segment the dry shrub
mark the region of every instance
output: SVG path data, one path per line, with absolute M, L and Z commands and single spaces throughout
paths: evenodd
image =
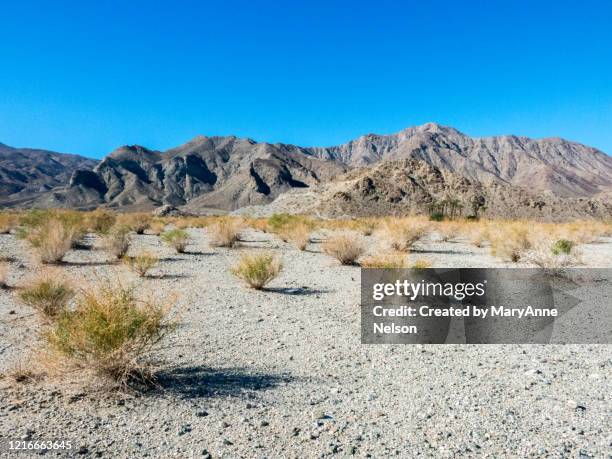
M 449 242 L 457 238 L 460 234 L 460 229 L 458 225 L 453 222 L 445 222 L 438 225 L 437 231 L 439 235 L 441 241 L 445 242 Z
M 497 231 L 491 236 L 491 250 L 493 255 L 513 262 L 518 262 L 532 246 L 532 242 L 530 236 L 528 223 L 522 222 L 513 222 L 511 223 L 501 224 L 497 227 Z
M 161 303 L 152 298 L 138 298 L 133 288 L 115 284 L 105 283 L 98 287 L 83 290 L 76 299 L 74 309 L 65 309 L 44 334 L 50 365 L 54 362 L 62 369 L 74 369 L 81 373 L 86 372 L 113 383 L 114 387 L 126 388 L 136 384 L 150 383 L 153 379 L 149 358 L 165 335 L 176 328 L 176 323 L 168 318 L 174 302 Z
M 1 264 L 3 265 L 0 265 L 0 289 L 4 289 L 8 288 L 8 282 L 7 284 L 8 278 L 8 270 L 6 266 L 6 265 Z
M 190 239 L 189 235 L 186 231 L 178 229 L 174 229 L 161 234 L 161 239 L 167 244 L 175 249 L 177 253 L 184 253 Z
M 78 235 L 74 227 L 66 224 L 55 218 L 51 218 L 39 226 L 32 229 L 28 234 L 27 238 L 32 245 L 40 261 L 46 264 L 53 264 L 60 263 L 65 255 L 70 249 L 76 240 L 78 240 Z
M 301 251 L 305 250 L 310 241 L 310 235 L 311 231 L 307 224 L 302 223 L 297 224 L 297 225 L 281 229 L 278 234 L 281 239 L 286 242 L 291 242 Z
M 150 252 L 145 251 L 135 256 L 129 257 L 125 257 L 124 259 L 126 263 L 130 268 L 130 269 L 136 273 L 141 277 L 146 277 L 148 273 L 151 269 L 157 265 L 159 258 L 154 254 Z
M 87 226 L 92 232 L 102 235 L 106 235 L 116 222 L 117 218 L 116 214 L 108 210 L 98 209 L 94 211 L 89 213 L 86 218 Z
M 250 227 L 256 230 L 260 231 L 264 233 L 268 233 L 271 230 L 268 224 L 267 219 L 259 218 L 249 218 L 245 219 L 245 224 Z
M 19 297 L 22 302 L 36 311 L 43 320 L 48 321 L 53 320 L 59 316 L 59 314 L 67 308 L 68 303 L 75 293 L 73 289 L 67 282 L 62 279 L 62 276 L 55 272 L 47 272 L 42 274 L 24 287 L 19 293 Z
M 231 273 L 245 282 L 250 287 L 259 290 L 263 289 L 268 283 L 278 276 L 282 269 L 282 263 L 273 253 L 267 252 L 262 253 L 251 253 L 241 255 L 237 264 L 230 269 Z
M 7 234 L 11 232 L 15 228 L 16 228 L 19 223 L 19 218 L 17 214 L 9 213 L 0 213 L 0 234 Z
M 427 234 L 427 225 L 419 220 L 393 220 L 386 222 L 385 226 L 383 230 L 384 237 L 389 243 L 392 249 L 398 251 L 409 252 L 412 246 L 420 239 Z
M 369 256 L 360 261 L 360 265 L 364 268 L 398 269 L 404 268 L 408 268 L 407 260 L 407 256 L 405 253 L 393 252 L 377 255 Z
M 565 268 L 579 264 L 580 262 L 578 250 L 575 243 L 572 241 L 564 239 L 554 240 L 543 235 L 539 235 L 531 248 L 524 253 L 524 259 L 547 271 L 556 272 Z
M 470 243 L 479 248 L 483 247 L 486 241 L 490 239 L 490 236 L 487 227 L 475 227 L 470 229 L 468 233 L 468 237 L 470 241 Z
M 128 214 L 123 214 L 118 216 L 117 221 L 118 224 L 127 226 L 133 231 L 137 234 L 143 234 L 149 227 L 152 221 L 152 215 L 145 213 L 130 213 Z
M 41 375 L 37 374 L 30 368 L 28 364 L 24 364 L 24 362 L 20 361 L 16 364 L 5 373 L 5 376 L 9 378 L 16 383 L 20 383 L 27 384 L 41 379 Z
M 154 235 L 159 235 L 163 232 L 164 232 L 166 226 L 166 222 L 158 220 L 155 220 L 150 223 L 147 233 Z
M 380 220 L 373 218 L 365 218 L 357 220 L 355 229 L 361 232 L 365 236 L 370 236 L 377 230 L 380 225 Z
M 353 231 L 345 231 L 336 234 L 332 234 L 323 245 L 323 251 L 327 254 L 334 257 L 343 265 L 355 265 L 360 256 L 364 254 L 366 249 L 361 235 Z
M 240 235 L 244 228 L 243 220 L 237 219 L 223 218 L 218 221 L 207 228 L 211 238 L 210 240 L 210 244 L 215 247 L 225 247 L 232 248 L 236 246 L 240 240 Z
M 427 269 L 431 268 L 432 264 L 427 260 L 423 259 L 417 259 L 413 264 L 412 268 L 416 270 Z
M 131 236 L 131 231 L 130 227 L 123 225 L 116 225 L 110 229 L 103 241 L 104 248 L 113 254 L 112 255 L 118 259 L 122 259 L 126 254 L 129 248 Z

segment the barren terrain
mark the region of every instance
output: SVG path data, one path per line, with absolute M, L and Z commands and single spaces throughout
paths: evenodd
M 79 455 L 94 457 L 356 457 L 451 457 L 459 455 L 490 457 L 603 457 L 610 454 L 610 371 L 612 364 L 609 345 L 492 345 L 470 346 L 436 345 L 360 345 L 359 289 L 360 269 L 340 265 L 322 252 L 316 241 L 303 253 L 268 234 L 250 231 L 242 247 L 272 249 L 282 255 L 286 269 L 264 292 L 249 290 L 227 272 L 241 250 L 209 247 L 205 229 L 189 229 L 193 238 L 187 254 L 174 254 L 153 235 L 135 236 L 132 250 L 148 246 L 163 259 L 150 278 L 139 280 L 123 265 L 107 264 L 107 254 L 100 250 L 71 250 L 60 269 L 78 283 L 106 276 L 118 276 L 125 282 L 133 281 L 161 296 L 179 291 L 182 310 L 181 326 L 165 345 L 158 389 L 144 394 L 109 394 L 53 380 L 21 384 L 0 380 L 0 438 L 72 440 Z M 17 302 L 11 291 L 0 291 L 0 371 L 27 364 L 36 323 L 31 311 Z M 436 267 L 495 267 L 509 265 L 489 255 L 489 248 L 476 248 L 464 242 L 441 243 L 428 240 L 418 243 L 410 257 L 427 259 Z M 0 255 L 11 259 L 9 284 L 16 284 L 34 269 L 25 243 L 10 235 L 0 235 Z M 612 266 L 612 240 L 607 238 L 581 248 L 588 266 L 608 267 Z

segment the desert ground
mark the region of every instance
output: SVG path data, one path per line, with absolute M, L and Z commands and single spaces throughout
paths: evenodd
M 123 264 L 109 263 L 108 253 L 96 248 L 97 236 L 87 235 L 86 242 L 93 250 L 71 250 L 57 269 L 78 285 L 106 277 L 137 283 L 140 289 L 162 297 L 178 292 L 179 328 L 166 338 L 160 355 L 158 386 L 144 393 L 110 392 L 72 380 L 48 380 L 19 383 L 0 378 L 0 439 L 71 440 L 75 446 L 70 453 L 47 452 L 46 456 L 129 458 L 136 457 L 226 457 L 230 458 L 379 457 L 608 457 L 612 454 L 611 403 L 611 345 L 362 345 L 360 341 L 360 268 L 342 265 L 321 251 L 320 239 L 315 237 L 304 252 L 268 233 L 252 230 L 244 234 L 239 248 L 211 248 L 207 229 L 189 228 L 191 242 L 185 254 L 176 254 L 154 235 L 134 235 L 130 251 L 146 248 L 160 255 L 160 262 L 148 278 L 140 279 Z M 32 364 L 38 318 L 8 290 L 0 290 L 0 372 Z M 410 257 L 428 260 L 435 267 L 498 267 L 518 265 L 491 256 L 488 247 L 477 248 L 463 239 L 442 243 L 427 237 L 416 244 Z M 249 289 L 227 271 L 245 249 L 269 249 L 280 255 L 285 268 L 263 292 Z M 10 234 L 0 235 L 0 255 L 9 260 L 9 284 L 17 285 L 36 269 L 26 242 Z M 592 267 L 612 267 L 612 238 L 602 238 L 581 247 L 583 262 Z M 375 244 L 373 237 L 365 237 L 372 248 Z

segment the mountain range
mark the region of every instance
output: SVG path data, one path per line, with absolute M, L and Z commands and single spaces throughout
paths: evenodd
M 450 127 L 429 123 L 389 135 L 369 134 L 339 146 L 327 147 L 303 147 L 278 143 L 274 144 L 234 137 L 211 137 L 199 136 L 180 146 L 163 152 L 136 145 L 119 147 L 99 162 L 79 156 L 27 149 L 16 149 L 0 144 L 0 205 L 12 207 L 65 207 L 89 209 L 99 206 L 128 210 L 148 210 L 166 204 L 198 213 L 211 209 L 233 210 L 247 206 L 265 205 L 286 194 L 305 197 L 312 192 L 339 188 L 353 180 L 355 176 L 375 178 L 377 193 L 387 188 L 384 180 L 398 180 L 393 175 L 393 168 L 402 171 L 405 189 L 396 190 L 399 197 L 386 202 L 395 203 L 387 212 L 422 211 L 427 199 L 412 186 L 419 182 L 419 189 L 429 195 L 431 202 L 450 189 L 444 178 L 451 176 L 469 182 L 469 186 L 458 193 L 463 199 L 488 190 L 524 202 L 541 202 L 539 213 L 547 205 L 547 219 L 554 206 L 580 208 L 580 215 L 592 208 L 595 214 L 606 214 L 612 191 L 612 158 L 597 149 L 558 138 L 539 139 L 511 136 L 472 138 Z M 427 181 L 420 181 L 418 171 L 425 171 L 427 177 L 440 176 L 431 190 L 427 189 Z M 370 213 L 367 199 L 353 213 Z M 508 210 L 484 205 L 493 214 L 498 209 L 501 216 Z M 513 206 L 512 213 L 522 216 L 521 206 Z

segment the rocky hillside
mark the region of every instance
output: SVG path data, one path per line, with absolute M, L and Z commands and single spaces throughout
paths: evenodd
M 149 209 L 162 205 L 185 206 L 188 210 L 199 211 L 208 208 L 235 209 L 242 206 L 269 202 L 288 189 L 308 187 L 330 179 L 346 170 L 346 166 L 336 162 L 320 159 L 297 150 L 289 151 L 278 146 L 234 137 L 206 137 L 200 136 L 179 147 L 163 152 L 149 150 L 140 146 L 126 146 L 118 148 L 105 158 L 91 171 L 79 171 L 73 175 L 68 186 L 63 190 L 49 193 L 35 203 L 46 208 L 59 206 L 89 208 L 101 205 L 126 209 Z
M 439 169 L 422 160 L 406 159 L 395 161 L 384 161 L 371 166 L 352 170 L 334 180 L 310 190 L 302 190 L 284 194 L 267 206 L 241 208 L 239 213 L 262 217 L 276 213 L 306 213 L 329 217 L 372 216 L 426 214 L 433 212 L 443 212 L 447 215 L 479 216 L 513 218 L 531 218 L 546 221 L 559 221 L 576 218 L 610 218 L 612 214 L 612 203 L 597 199 L 544 196 L 501 183 L 481 184 L 454 173 Z
M 511 136 L 472 138 L 452 128 L 430 123 L 421 126 L 409 128 L 392 135 L 366 135 L 337 147 L 309 149 L 317 157 L 336 160 L 351 166 L 360 166 L 372 164 L 382 160 L 394 160 L 406 158 L 421 159 L 441 169 L 457 173 L 465 177 L 485 183 L 492 182 L 504 183 L 525 188 L 534 191 L 569 197 L 585 197 L 612 190 L 612 157 L 596 149 L 558 138 L 539 139 Z
M 63 154 L 49 151 L 25 148 L 14 148 L 0 143 L 0 205 L 17 205 L 29 202 L 56 187 L 66 185 L 74 172 L 79 169 L 92 169 L 98 161 L 75 155 Z

